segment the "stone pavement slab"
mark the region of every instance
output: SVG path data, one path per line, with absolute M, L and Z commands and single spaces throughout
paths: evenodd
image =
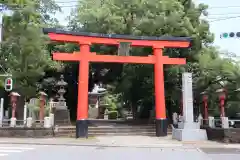
M 212 159 L 213 160 L 235 160 L 240 159 L 240 154 L 208 154 L 208 157 Z
M 93 146 L 89 147 L 83 146 L 70 146 L 66 147 L 66 146 L 50 145 L 46 145 L 45 147 L 39 148 L 33 152 L 30 152 L 19 155 L 10 155 L 7 159 L 1 158 L 1 160 L 20 160 L 18 159 L 30 160 L 35 159 L 33 160 L 53 159 L 64 160 L 68 159 L 75 160 L 94 160 L 98 159 L 111 160 L 124 160 L 128 159 L 135 160 L 158 159 L 165 159 L 169 160 L 173 159 L 188 160 L 204 160 L 202 159 L 210 160 L 210 158 L 204 153 L 196 149 L 192 149 L 170 148 L 136 148 L 114 147 L 105 147 Z
M 87 139 L 59 138 L 41 139 L 25 138 L 27 139 L 12 138 L 0 138 L 0 152 L 3 145 L 8 152 L 9 152 L 7 156 L 0 157 L 1 160 L 17 160 L 21 159 L 28 160 L 32 160 L 34 156 L 34 160 L 50 159 L 52 157 L 59 160 L 67 160 L 65 159 L 78 160 L 95 160 L 100 158 L 106 160 L 123 160 L 127 159 L 136 160 L 157 159 L 161 158 L 162 159 L 196 160 L 224 160 L 233 158 L 236 159 L 240 159 L 240 155 L 237 148 L 233 148 L 233 146 L 227 147 L 222 146 L 216 143 L 207 142 L 202 142 L 206 146 L 200 147 L 196 144 L 200 142 L 189 142 L 185 144 L 181 142 L 168 140 L 167 138 L 148 137 L 131 137 L 127 136 L 119 137 L 97 137 L 94 139 L 85 140 Z M 31 151 L 24 151 L 19 154 L 17 148 L 22 148 L 18 146 L 27 146 L 30 148 L 35 148 Z M 7 146 L 13 147 L 9 149 Z M 12 152 L 16 149 L 16 153 Z M 124 142 L 123 139 L 127 139 Z
M 203 152 L 209 154 L 240 154 L 240 149 L 234 148 L 198 148 Z
M 49 145 L 66 145 L 71 146 L 69 145 L 82 146 L 95 146 L 116 147 L 138 147 L 149 148 L 147 147 L 154 148 L 171 147 L 192 148 L 240 148 L 240 144 L 226 144 L 215 142 L 210 141 L 206 141 L 182 142 L 176 140 L 172 140 L 171 137 L 167 137 L 161 138 L 157 137 L 137 136 L 100 136 L 95 138 L 85 139 L 63 138 L 48 138 L 44 139 L 28 138 L 0 138 L 0 143 L 3 144 L 28 144 Z

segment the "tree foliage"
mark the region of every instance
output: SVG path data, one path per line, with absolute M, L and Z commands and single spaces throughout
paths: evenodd
M 0 60 L 1 64 L 5 70 L 13 75 L 14 83 L 14 88 L 20 91 L 24 95 L 32 96 L 35 94 L 37 81 L 45 75 L 45 71 L 58 68 L 58 64 L 51 60 L 49 51 L 47 47 L 48 39 L 43 35 L 42 31 L 42 27 L 48 26 L 50 22 L 54 21 L 49 15 L 54 12 L 58 8 L 53 1 L 37 0 L 13 0 L 11 1 L 1 1 L 0 3 L 4 4 L 12 12 L 12 16 L 4 16 L 3 35 L 3 39 L 1 51 L 1 56 Z

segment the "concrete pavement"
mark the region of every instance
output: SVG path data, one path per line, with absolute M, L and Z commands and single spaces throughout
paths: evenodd
M 232 152 L 229 154 L 222 154 L 210 152 L 207 152 L 206 149 L 192 148 L 173 147 L 153 148 L 119 147 L 112 147 L 90 146 L 74 146 L 52 145 L 29 145 L 5 144 L 1 144 L 2 149 L 0 149 L 0 154 L 5 154 L 0 157 L 1 160 L 22 160 L 20 159 L 29 160 L 48 160 L 52 159 L 65 160 L 67 159 L 72 160 L 94 160 L 98 159 L 111 160 L 124 160 L 128 159 L 135 160 L 158 159 L 164 159 L 169 160 L 173 159 L 184 160 L 204 160 L 202 159 L 211 160 L 226 160 L 232 158 L 240 159 L 240 154 Z M 215 150 L 215 152 L 220 152 L 223 150 Z
M 240 150 L 240 144 L 225 144 L 216 142 L 206 141 L 183 142 L 172 140 L 170 136 L 162 138 L 155 137 L 139 136 L 138 136 L 100 136 L 95 138 L 85 139 L 63 138 L 48 138 L 44 139 L 24 138 L 0 138 L 0 144 L 22 144 L 43 145 L 54 145 L 75 146 L 92 146 L 113 147 L 125 147 L 146 148 L 154 148 L 171 147 L 192 148 L 199 148 L 203 147 L 208 148 L 239 148 Z
M 163 138 L 140 136 L 104 136 L 102 137 L 98 137 L 87 139 L 61 138 L 36 139 L 32 138 L 0 138 L 0 160 L 22 160 L 20 159 L 29 160 L 46 160 L 53 159 L 64 160 L 68 159 L 75 160 L 94 160 L 98 159 L 111 160 L 124 160 L 130 158 L 133 160 L 160 159 L 159 158 L 163 159 L 198 160 L 206 159 L 207 160 L 217 160 L 236 159 L 240 159 L 240 144 L 225 144 L 207 141 L 193 142 L 181 142 L 171 139 L 171 136 Z
M 23 145 L 25 146 L 21 145 L 5 144 L 0 144 L 0 158 L 1 160 L 5 157 L 12 155 L 17 155 L 18 153 L 18 155 L 25 152 L 32 151 L 36 148 L 28 145 Z

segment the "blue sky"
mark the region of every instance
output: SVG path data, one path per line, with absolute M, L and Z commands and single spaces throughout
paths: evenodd
M 240 4 L 240 0 L 226 0 L 228 1 L 222 0 L 195 0 L 196 3 L 204 3 L 210 6 L 208 11 L 209 15 L 207 18 L 210 22 L 210 30 L 215 34 L 215 38 L 214 45 L 219 46 L 221 50 L 226 50 L 230 52 L 232 52 L 240 56 L 240 39 L 232 38 L 234 39 L 222 39 L 220 38 L 220 34 L 224 32 L 235 32 L 240 31 L 240 17 L 239 18 L 235 18 L 219 21 L 211 22 L 211 21 L 223 18 L 233 17 L 236 16 L 240 16 Z M 66 17 L 71 14 L 70 13 L 72 8 L 71 6 L 75 6 L 77 0 L 54 0 L 61 6 L 67 6 L 62 8 L 63 12 L 63 13 L 57 15 L 58 20 L 63 24 L 65 25 L 67 24 Z

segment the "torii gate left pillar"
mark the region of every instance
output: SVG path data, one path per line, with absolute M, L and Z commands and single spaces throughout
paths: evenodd
M 186 60 L 183 58 L 170 58 L 167 56 L 163 56 L 163 48 L 168 47 L 172 47 L 185 48 L 189 46 L 190 42 L 190 38 L 186 37 L 180 37 L 176 38 L 172 37 L 168 38 L 158 37 L 136 37 L 120 35 L 108 35 L 92 33 L 82 33 L 68 32 L 60 30 L 52 29 L 44 29 L 44 32 L 48 34 L 51 40 L 58 41 L 77 42 L 80 46 L 80 53 L 75 53 L 71 54 L 67 53 L 53 53 L 53 60 L 70 61 L 76 61 L 80 62 L 79 67 L 78 94 L 77 118 L 76 127 L 76 138 L 88 136 L 88 86 L 89 66 L 89 62 L 103 62 L 107 63 L 111 62 L 120 63 L 129 63 L 150 64 L 154 64 L 155 84 L 155 93 L 156 127 L 156 136 L 158 137 L 167 135 L 167 126 L 168 128 L 166 113 L 164 90 L 164 73 L 163 64 L 185 64 Z M 93 44 L 98 44 L 119 45 L 120 42 L 130 42 L 132 46 L 145 46 L 153 48 L 153 55 L 149 56 L 127 56 L 105 55 L 97 55 L 96 53 L 90 52 L 90 46 Z

